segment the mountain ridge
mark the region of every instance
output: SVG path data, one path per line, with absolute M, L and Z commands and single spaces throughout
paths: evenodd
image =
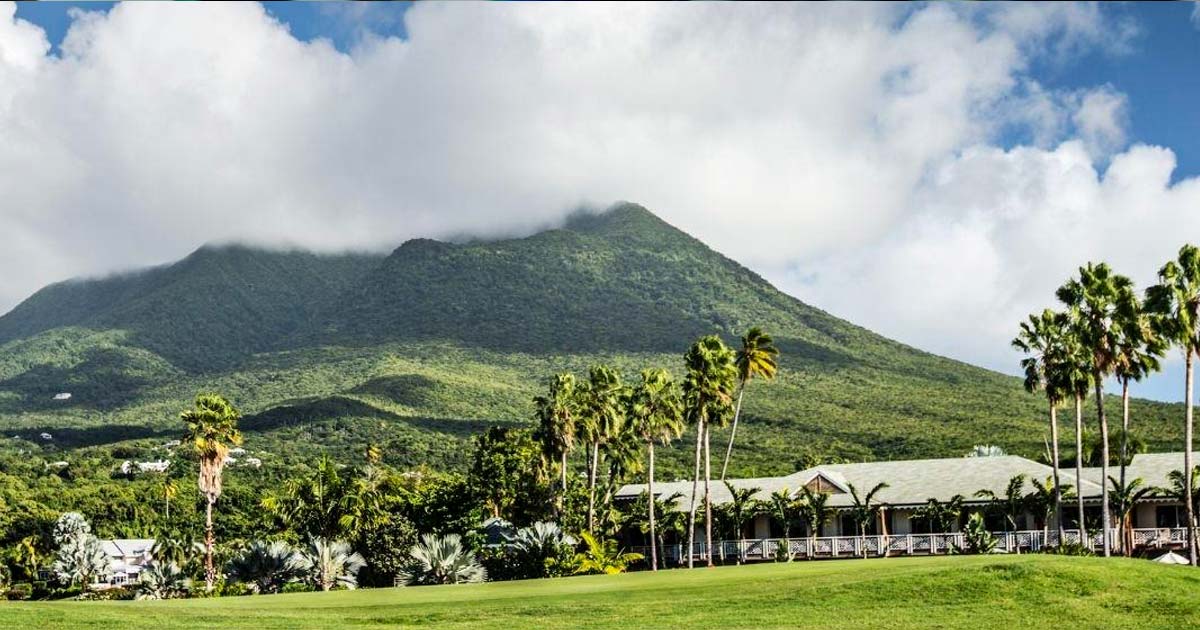
M 35 426 L 63 434 L 63 446 L 86 447 L 118 443 L 163 430 L 197 390 L 228 393 L 248 415 L 249 440 L 298 456 L 326 448 L 350 454 L 367 442 L 387 443 L 400 463 L 462 465 L 460 443 L 482 423 L 528 423 L 531 399 L 549 375 L 564 370 L 584 372 L 591 363 L 610 362 L 632 379 L 641 367 L 660 366 L 679 372 L 680 358 L 691 340 L 715 332 L 733 343 L 752 324 L 768 329 L 781 347 L 783 370 L 774 383 L 754 383 L 747 396 L 735 467 L 749 473 L 786 473 L 800 452 L 856 459 L 963 453 L 975 443 L 1000 443 L 1011 451 L 1032 456 L 1040 451 L 1044 403 L 1022 391 L 1019 379 L 908 347 L 780 292 L 760 276 L 635 204 L 624 203 L 602 213 L 571 216 L 561 227 L 518 238 L 453 243 L 412 238 L 385 255 L 324 255 L 233 247 L 204 247 L 181 261 L 131 277 L 50 285 L 0 319 L 0 431 Z M 1153 446 L 1176 438 L 1173 406 L 1136 401 L 1135 420 Z M 297 439 L 301 428 L 325 427 L 321 439 Z M 64 403 L 50 400 L 69 385 L 76 395 Z M 664 471 L 684 461 L 667 452 Z

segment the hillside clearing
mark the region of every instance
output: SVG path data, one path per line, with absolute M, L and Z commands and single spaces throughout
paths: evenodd
M 1200 602 L 1195 595 L 1200 573 L 1184 567 L 1164 566 L 1141 560 L 1081 558 L 1029 555 L 855 560 L 763 565 L 472 585 L 155 602 L 61 602 L 0 604 L 0 627 L 77 628 L 314 628 L 350 627 L 375 628 L 955 628 L 1001 627 L 1006 629 L 1055 627 L 1094 628 L 1179 628 L 1200 626 Z

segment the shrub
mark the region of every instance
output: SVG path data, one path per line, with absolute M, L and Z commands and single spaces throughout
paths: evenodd
M 27 600 L 31 598 L 33 591 L 32 585 L 28 583 L 14 583 L 5 593 L 5 597 L 9 600 Z
M 412 560 L 397 576 L 407 585 L 421 585 L 481 582 L 487 579 L 487 572 L 470 551 L 464 548 L 459 535 L 452 534 L 442 537 L 423 535 L 420 543 L 413 547 L 410 553 Z
M 136 593 L 132 589 L 125 587 L 113 587 L 100 590 L 84 592 L 79 595 L 77 599 L 93 601 L 125 601 L 135 599 Z
M 315 590 L 311 584 L 304 582 L 291 582 L 284 585 L 281 589 L 280 593 L 290 593 L 311 592 Z
M 556 523 L 538 522 L 531 526 L 518 530 L 508 546 L 512 556 L 511 561 L 518 578 L 533 578 L 556 577 L 573 573 L 576 567 L 574 555 L 574 548 L 577 542 L 573 537 L 565 534 Z
M 1085 545 L 1079 542 L 1066 542 L 1054 547 L 1047 547 L 1043 548 L 1043 552 L 1049 554 L 1072 556 L 1091 556 L 1095 553 Z
M 614 574 L 624 572 L 629 564 L 643 559 L 642 554 L 634 553 L 626 553 L 620 550 L 616 540 L 599 540 L 585 531 L 582 535 L 585 546 L 584 551 L 576 556 L 578 567 L 575 572 L 579 574 Z

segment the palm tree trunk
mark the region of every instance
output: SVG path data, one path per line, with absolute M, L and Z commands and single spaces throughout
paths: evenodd
M 1075 397 L 1075 433 L 1076 451 L 1075 458 L 1078 517 L 1078 530 L 1080 534 L 1080 544 L 1090 548 L 1089 542 L 1086 538 L 1085 515 L 1082 482 L 1082 461 L 1083 457 L 1082 436 L 1082 394 L 1076 392 Z
M 567 490 L 567 478 L 568 454 L 565 448 L 561 454 L 560 464 L 561 484 L 557 504 L 558 516 L 561 523 L 564 513 L 564 507 L 565 497 Z
M 651 566 L 653 572 L 658 570 L 657 555 L 655 513 L 654 478 L 654 444 L 652 440 L 648 444 L 648 494 Z
M 687 564 L 689 569 L 694 567 L 693 558 L 697 491 L 699 480 L 702 446 L 702 441 L 704 433 L 704 423 L 702 419 L 697 425 L 697 437 L 695 451 L 695 461 L 689 517 L 687 544 Z
M 1058 530 L 1058 544 L 1062 545 L 1065 538 L 1065 528 L 1063 520 L 1062 495 L 1060 477 L 1060 468 L 1058 434 L 1057 411 L 1055 404 L 1051 400 L 1050 406 L 1051 440 L 1051 453 L 1054 488 L 1054 507 Z
M 594 535 L 595 529 L 595 492 L 598 462 L 598 454 L 599 442 L 592 442 L 592 449 L 589 467 L 589 492 L 588 515 L 588 532 Z
M 744 379 L 740 385 L 730 437 L 721 472 L 721 482 L 726 479 L 727 468 L 730 458 L 736 435 L 746 381 Z
M 711 480 L 710 433 L 709 425 L 705 422 L 704 433 L 705 486 L 704 490 L 706 526 L 706 542 L 708 550 L 707 559 L 707 567 L 713 567 L 712 548 L 713 543 L 712 530 L 712 510 L 710 480 Z
M 212 592 L 215 580 L 215 570 L 213 560 L 214 534 L 212 512 L 215 501 L 215 497 L 210 493 L 206 497 L 205 543 L 205 582 L 206 592 Z
M 1102 375 L 1096 370 L 1093 374 L 1097 408 L 1101 437 L 1101 482 L 1102 492 L 1101 496 L 1102 514 L 1102 552 L 1104 557 L 1111 557 L 1111 522 L 1109 494 L 1107 490 L 1108 482 L 1109 453 L 1108 426 L 1103 401 L 1103 386 Z
M 1192 478 L 1193 418 L 1193 381 L 1194 377 L 1193 348 L 1185 347 L 1186 356 L 1185 361 L 1185 442 L 1184 459 L 1185 511 L 1189 557 L 1192 566 L 1197 566 L 1195 531 Z
M 1128 444 L 1130 419 L 1129 408 L 1129 378 L 1122 378 L 1122 431 L 1119 478 L 1122 492 L 1125 488 L 1128 456 Z M 1120 548 L 1121 554 L 1127 556 L 1131 555 L 1131 545 L 1127 543 L 1126 536 L 1122 536 Z M 1118 508 L 1123 511 L 1130 509 L 1123 498 L 1122 503 Z M 1131 515 L 1127 514 L 1128 526 L 1132 527 L 1132 520 Z

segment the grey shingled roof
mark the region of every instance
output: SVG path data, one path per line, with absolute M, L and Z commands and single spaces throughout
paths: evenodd
M 1165 488 L 1169 488 L 1171 484 L 1167 477 L 1172 470 L 1184 470 L 1183 459 L 1184 453 L 1181 451 L 1169 453 L 1151 453 L 1135 455 L 1127 468 L 1127 479 L 1142 478 L 1146 486 Z M 1119 474 L 1119 468 L 1111 465 L 1109 473 L 1112 477 L 1117 478 Z M 1200 453 L 1193 453 L 1193 466 L 1200 465 Z M 1094 478 L 1099 480 L 1100 474 L 1100 469 L 1095 467 Z
M 1002 495 L 1010 479 L 1017 474 L 1026 474 L 1025 493 L 1033 490 L 1030 478 L 1045 479 L 1052 475 L 1051 467 L 1018 456 L 930 459 L 823 465 L 781 477 L 729 480 L 735 488 L 758 488 L 755 498 L 765 501 L 775 491 L 785 489 L 794 492 L 819 473 L 837 486 L 853 485 L 861 495 L 882 481 L 889 485 L 875 496 L 878 501 L 893 506 L 914 506 L 923 504 L 931 497 L 945 502 L 958 493 L 969 501 L 976 500 L 975 492 L 986 489 Z M 660 497 L 679 492 L 683 498 L 678 501 L 678 508 L 687 510 L 691 492 L 691 481 L 655 483 L 655 491 Z M 713 480 L 712 491 L 714 504 L 728 503 L 732 497 L 721 482 Z M 646 484 L 632 484 L 622 487 L 617 494 L 618 498 L 631 499 L 645 492 Z M 835 493 L 830 496 L 830 506 L 849 507 L 853 501 L 848 493 Z M 1099 497 L 1102 487 L 1085 477 L 1083 484 L 1085 497 Z M 1064 469 L 1064 482 L 1073 484 L 1073 478 Z

